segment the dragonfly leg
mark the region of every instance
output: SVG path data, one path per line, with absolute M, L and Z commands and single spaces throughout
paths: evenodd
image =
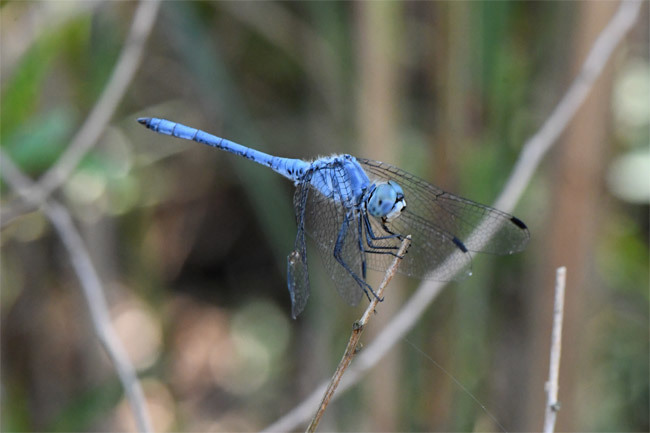
M 400 234 L 397 234 L 391 231 L 386 225 L 386 222 L 383 218 L 382 221 L 381 225 L 384 231 L 385 231 L 391 235 L 392 236 L 396 237 L 401 241 L 405 240 L 404 239 L 404 236 Z
M 343 245 L 350 223 L 350 213 L 346 214 L 346 215 L 338 235 L 333 253 L 334 257 L 337 261 L 352 277 L 355 281 L 363 290 L 369 300 L 371 300 L 369 292 L 380 301 L 384 300 L 378 296 L 372 287 L 356 274 L 349 266 L 341 255 Z M 365 267 L 365 262 L 361 267 Z
M 385 224 L 385 222 L 383 219 L 381 224 L 382 228 L 389 236 L 379 236 L 375 234 L 372 228 L 368 215 L 364 214 L 363 216 L 366 227 L 371 239 L 374 240 L 381 240 L 392 239 L 396 238 L 401 241 L 405 238 L 403 235 L 392 232 Z M 398 249 L 398 247 L 389 247 L 392 248 Z
M 376 245 L 372 242 L 377 240 L 396 239 L 394 238 L 400 239 L 402 235 L 397 235 L 392 233 L 388 236 L 379 236 L 375 235 L 369 220 L 367 214 L 364 214 L 360 217 L 363 219 L 366 230 L 365 231 L 365 237 L 367 246 L 373 250 L 363 250 L 368 253 L 381 254 L 388 254 L 393 256 L 398 257 L 394 251 L 400 248 L 397 246 L 390 246 Z M 381 251 L 382 250 L 391 250 L 393 251 Z
M 367 272 L 366 254 L 368 251 L 364 248 L 363 243 L 363 226 L 361 222 L 362 216 L 360 212 L 359 216 L 359 220 L 357 221 L 358 235 L 358 245 L 359 249 L 362 259 L 362 277 L 365 282 Z

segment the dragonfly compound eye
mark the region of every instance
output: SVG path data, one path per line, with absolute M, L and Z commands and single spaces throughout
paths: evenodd
M 391 181 L 377 185 L 375 189 L 371 194 L 367 204 L 368 213 L 373 216 L 379 218 L 385 218 L 389 220 L 399 215 L 399 214 L 405 206 L 404 196 L 402 188 L 396 183 L 392 181 Z

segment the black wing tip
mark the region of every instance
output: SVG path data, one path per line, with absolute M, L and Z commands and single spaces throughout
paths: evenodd
M 464 243 L 461 240 L 454 236 L 453 239 L 453 243 L 464 253 L 468 253 L 468 250 Z
M 510 221 L 518 227 L 523 230 L 528 230 L 528 228 L 524 222 L 517 218 L 513 216 L 510 219 Z

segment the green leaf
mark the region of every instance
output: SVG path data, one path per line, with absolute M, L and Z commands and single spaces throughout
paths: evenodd
M 10 136 L 34 115 L 41 103 L 42 95 L 51 93 L 54 89 L 47 89 L 47 85 L 52 79 L 52 71 L 54 67 L 56 58 L 62 53 L 70 42 L 78 43 L 83 37 L 79 35 L 80 29 L 86 28 L 88 24 L 88 17 L 84 15 L 79 18 L 68 21 L 54 30 L 44 32 L 27 51 L 13 70 L 13 74 L 6 82 L 2 90 L 2 115 L 0 119 L 0 140 L 4 143 L 6 138 Z
M 38 117 L 33 118 L 19 125 L 11 136 L 3 141 L 5 151 L 24 172 L 31 174 L 38 174 L 46 170 L 59 158 L 65 147 L 75 125 L 74 116 L 70 111 L 64 108 L 59 108 Z

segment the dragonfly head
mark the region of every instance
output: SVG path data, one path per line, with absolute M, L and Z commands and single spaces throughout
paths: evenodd
M 406 208 L 406 204 L 402 188 L 395 182 L 391 180 L 390 181 L 376 184 L 376 188 L 370 192 L 367 203 L 367 209 L 370 214 L 375 217 L 390 220 L 398 216 Z

